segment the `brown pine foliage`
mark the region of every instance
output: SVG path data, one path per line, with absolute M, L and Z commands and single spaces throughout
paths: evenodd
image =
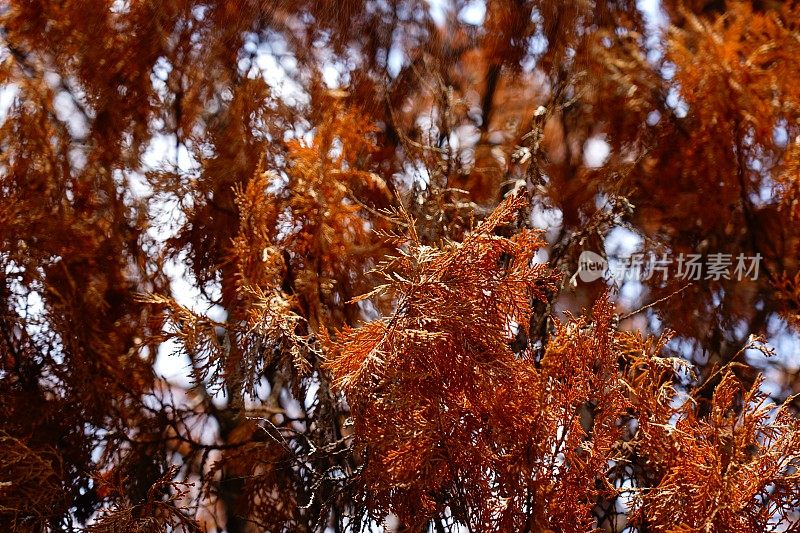
M 800 532 L 800 83 L 800 3 L 795 1 L 311 0 L 292 1 L 10 0 L 0 5 L 0 524 L 7 531 L 431 532 Z M 747 276 L 704 274 L 687 281 L 673 263 L 663 274 L 585 282 L 578 272 L 584 250 L 619 260 L 630 249 L 647 257 L 760 258 L 760 270 Z

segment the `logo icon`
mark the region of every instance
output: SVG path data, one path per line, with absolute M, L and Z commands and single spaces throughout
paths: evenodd
M 579 255 L 578 266 L 578 276 L 581 281 L 588 283 L 601 278 L 608 272 L 608 263 L 606 259 L 597 253 L 590 251 L 584 251 Z

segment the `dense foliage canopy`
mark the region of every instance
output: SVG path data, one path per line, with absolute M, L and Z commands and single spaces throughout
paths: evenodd
M 800 3 L 788 1 L 480 0 L 7 0 L 0 8 L 0 524 L 10 531 L 254 531 L 701 532 L 800 531 L 800 341 Z M 624 277 L 583 277 L 586 251 L 612 264 L 660 257 L 663 270 Z M 688 257 L 708 270 L 687 277 Z

